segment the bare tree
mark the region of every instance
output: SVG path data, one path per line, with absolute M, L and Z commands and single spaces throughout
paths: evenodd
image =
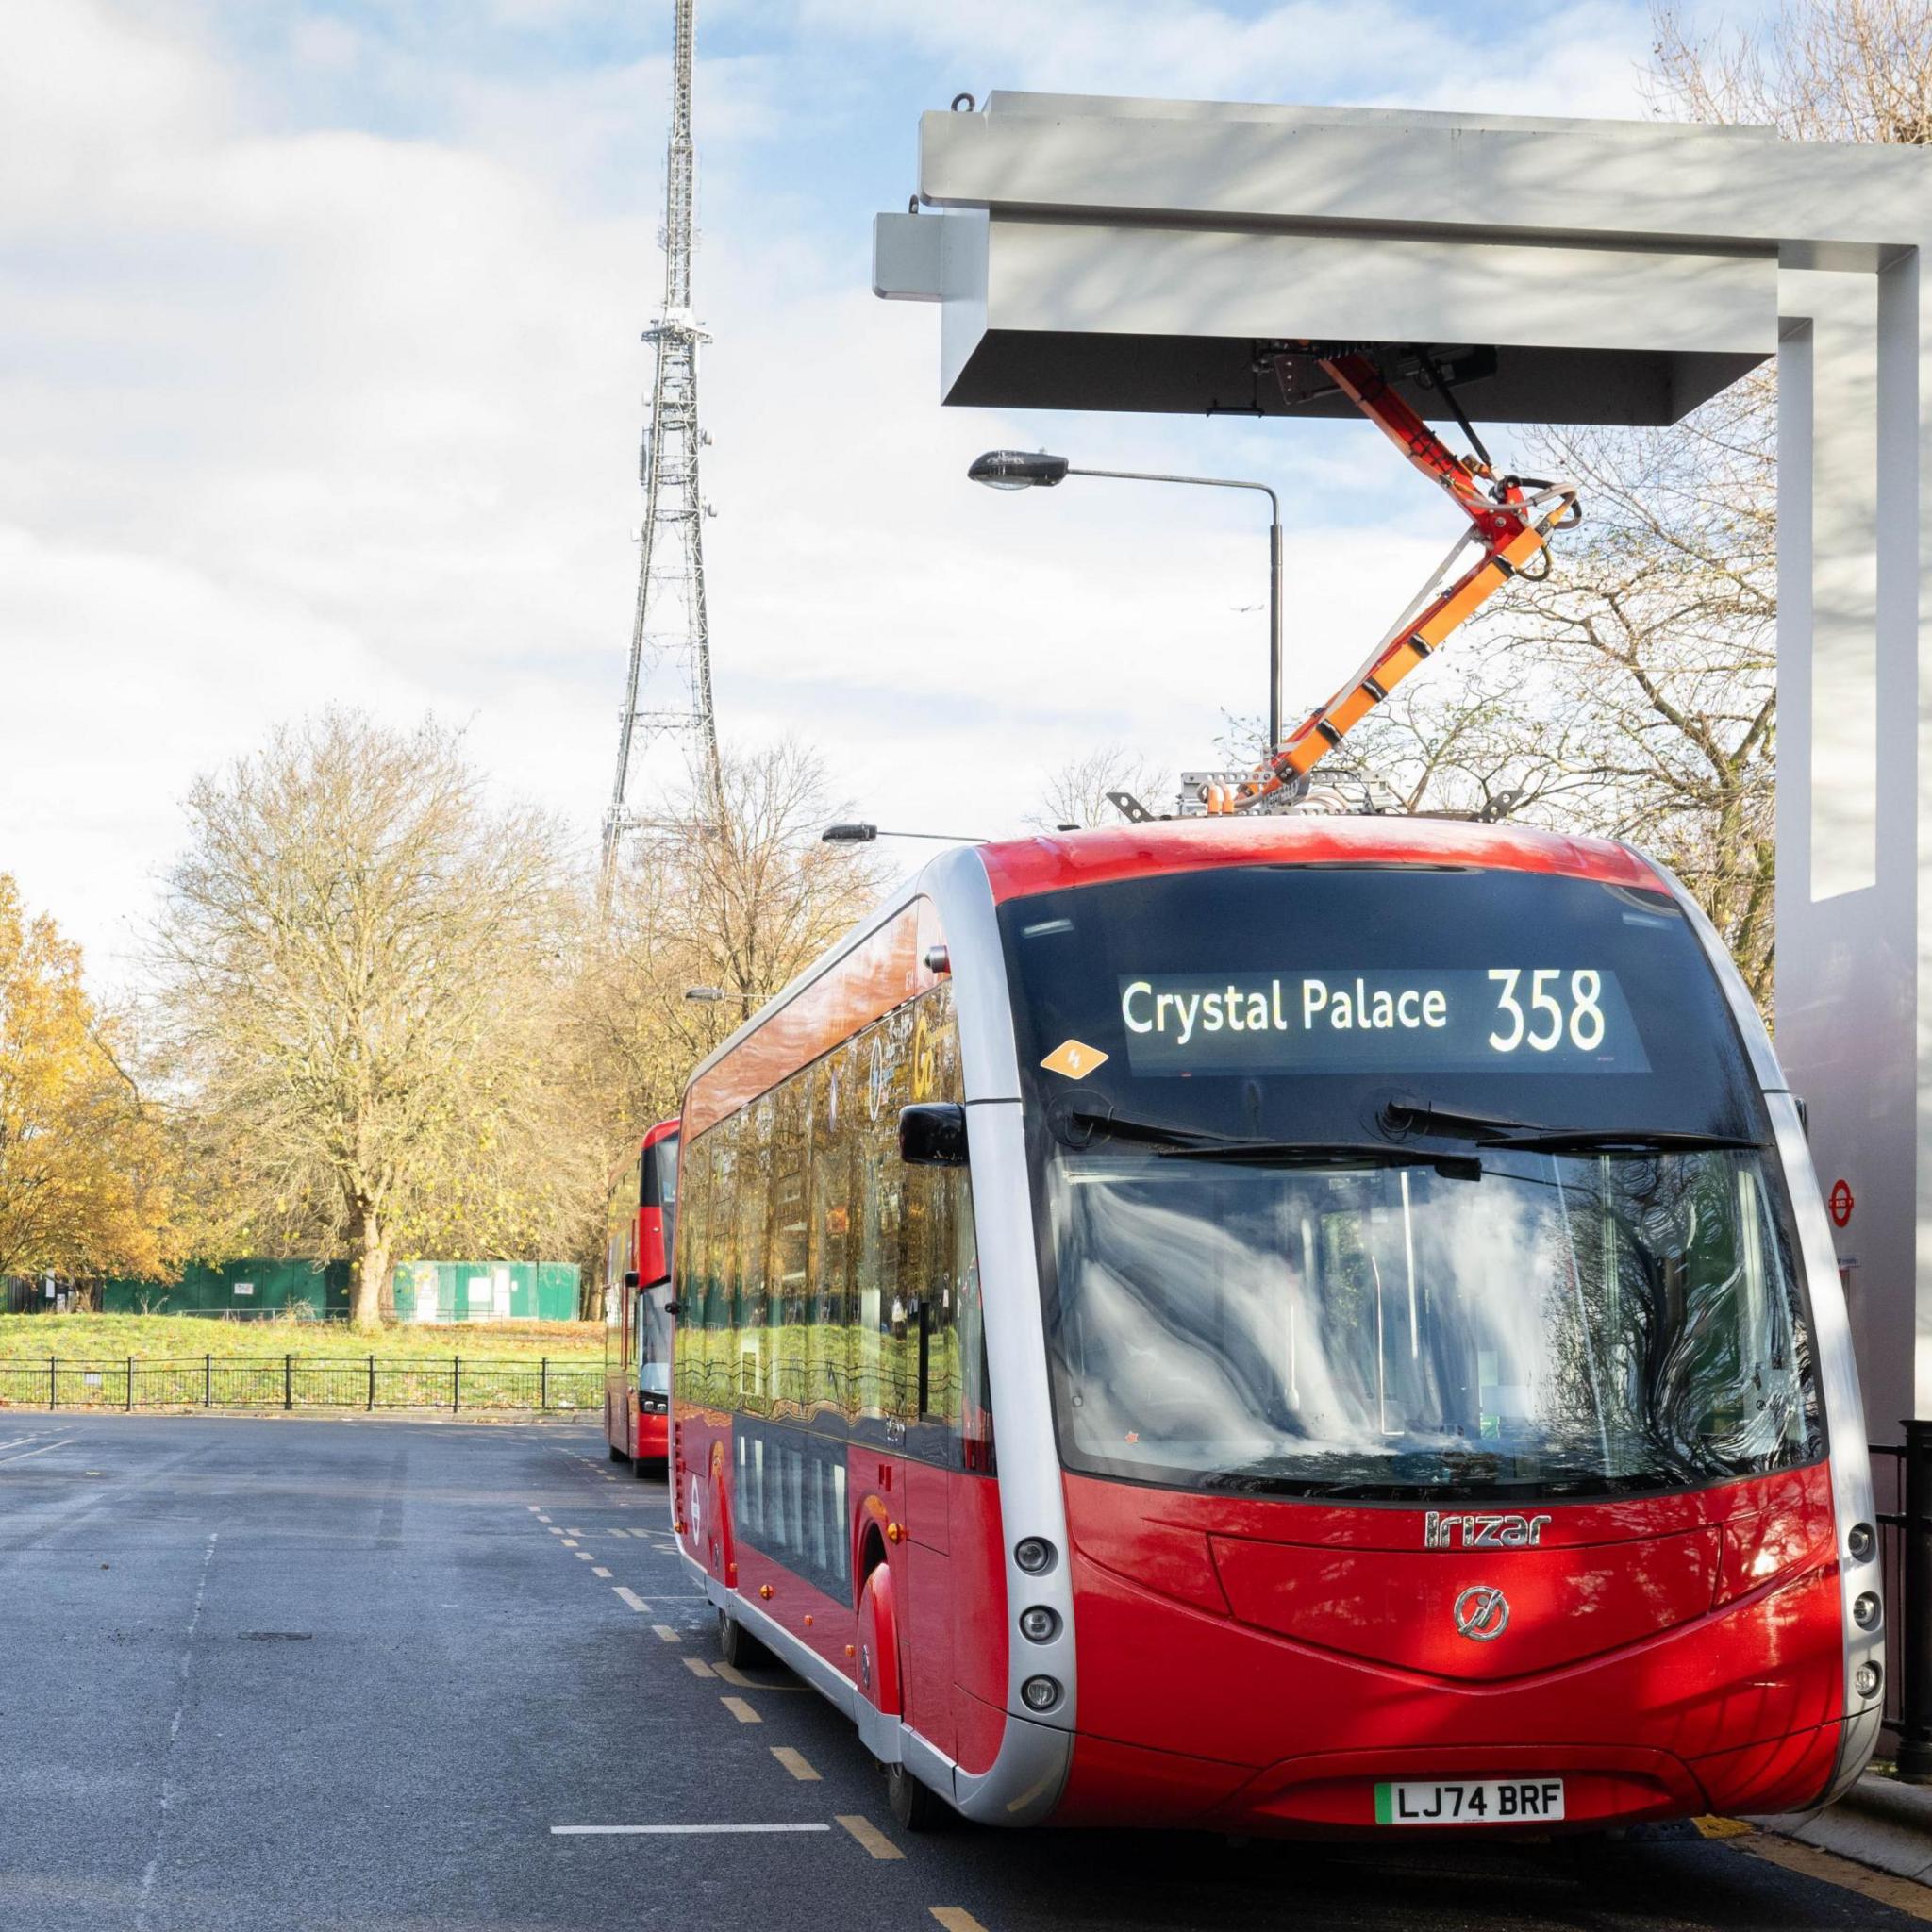
M 631 846 L 601 924 L 583 899 L 564 1053 L 592 1169 L 607 1176 L 630 1153 L 646 1126 L 675 1112 L 691 1070 L 751 1013 L 850 926 L 873 901 L 879 884 L 876 869 L 862 850 L 822 841 L 822 829 L 838 812 L 817 757 L 787 741 L 764 751 L 726 753 L 719 805 L 710 807 L 694 782 L 676 809 L 705 830 Z M 575 1251 L 591 1261 L 603 1249 L 602 1185 L 580 1203 Z M 696 1003 L 684 997 L 691 988 L 715 989 L 724 999 Z
M 377 1322 L 399 1244 L 461 1241 L 487 1253 L 513 1252 L 568 1207 L 569 1185 L 545 1182 L 556 1116 L 546 1076 L 546 1028 L 559 895 L 553 827 L 529 810 L 489 808 L 457 734 L 430 723 L 402 733 L 352 711 L 337 711 L 276 734 L 260 753 L 194 784 L 187 802 L 189 845 L 172 871 L 156 948 L 161 997 L 209 1206 L 209 1236 L 258 1251 L 349 1252 L 355 1264 L 351 1314 L 360 1326 Z
M 1674 5 L 1653 10 L 1654 47 L 1648 89 L 1653 108 L 1666 118 L 1769 126 L 1786 138 L 1864 143 L 1932 143 L 1932 8 L 1924 0 L 1788 0 L 1751 27 L 1699 36 Z
M 1069 759 L 1044 777 L 1038 808 L 1026 821 L 1043 831 L 1068 825 L 1083 827 L 1121 823 L 1121 815 L 1108 797 L 1114 791 L 1130 793 L 1154 809 L 1164 809 L 1172 780 L 1164 773 L 1118 743 L 1106 743 Z

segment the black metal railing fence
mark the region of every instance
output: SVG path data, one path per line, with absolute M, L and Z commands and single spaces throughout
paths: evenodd
M 550 1412 L 596 1408 L 604 1397 L 602 1364 L 520 1358 L 336 1357 L 225 1357 L 209 1354 L 201 1357 L 14 1359 L 0 1361 L 0 1407 L 43 1408 L 221 1408 L 505 1409 Z
M 1903 1444 L 1871 1444 L 1875 1507 L 1886 1605 L 1885 1724 L 1897 1738 L 1897 1770 L 1902 1780 L 1932 1784 L 1932 1421 L 1907 1420 Z

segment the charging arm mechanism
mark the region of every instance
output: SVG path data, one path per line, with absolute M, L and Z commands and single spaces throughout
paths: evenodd
M 1346 734 L 1507 582 L 1546 551 L 1549 535 L 1581 521 L 1577 491 L 1573 485 L 1495 475 L 1485 451 L 1458 408 L 1456 411 L 1477 454 L 1458 459 L 1416 411 L 1396 392 L 1375 361 L 1358 350 L 1307 346 L 1276 355 L 1273 359 L 1285 391 L 1293 399 L 1295 377 L 1312 361 L 1424 475 L 1442 487 L 1467 517 L 1470 525 L 1434 575 L 1350 679 L 1271 750 L 1253 779 L 1209 801 L 1209 811 L 1238 812 L 1288 787 L 1298 792 L 1310 771 Z M 1482 556 L 1445 583 L 1452 566 L 1469 543 L 1480 544 Z M 1447 378 L 1424 357 L 1422 367 L 1428 378 L 1447 394 Z

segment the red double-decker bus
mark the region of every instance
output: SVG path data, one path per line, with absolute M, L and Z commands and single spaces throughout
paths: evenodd
M 667 1454 L 672 1345 L 671 1259 L 675 1235 L 679 1123 L 672 1119 L 651 1128 L 615 1183 L 608 1211 L 604 1302 L 606 1320 L 605 1427 L 611 1460 L 630 1460 L 634 1474 L 642 1476 L 663 1469 Z
M 1677 882 L 1631 848 L 1500 826 L 1296 816 L 1141 825 L 947 852 L 701 1065 L 686 1091 L 672 1442 L 675 1529 L 732 1656 L 763 1644 L 853 1717 L 908 1824 L 949 1806 L 975 1819 L 1337 1834 L 1601 1829 L 1686 1814 L 1793 1810 L 1841 1791 L 1870 1756 L 1880 1721 L 1883 1618 L 1864 1430 L 1840 1287 L 1798 1108 L 1734 965 Z

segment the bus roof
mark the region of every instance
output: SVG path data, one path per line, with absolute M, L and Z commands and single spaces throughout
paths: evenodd
M 977 848 L 997 902 L 1081 885 L 1215 866 L 1264 864 L 1457 866 L 1539 873 L 1654 890 L 1665 890 L 1665 882 L 1641 855 L 1615 841 L 1544 832 L 1515 824 L 1396 816 L 1279 815 L 1235 819 L 1199 818 L 1106 827 L 990 843 Z

